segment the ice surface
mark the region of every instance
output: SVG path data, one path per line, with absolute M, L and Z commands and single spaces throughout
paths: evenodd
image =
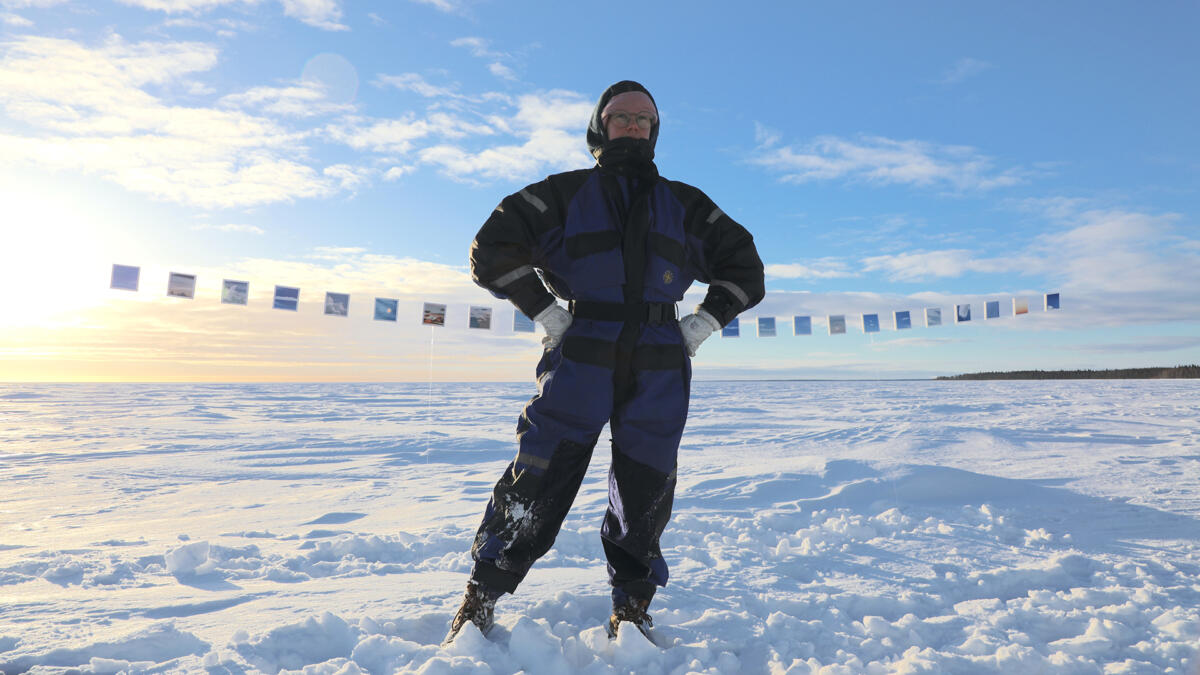
M 610 642 L 601 627 L 609 608 L 598 528 L 605 504 L 606 438 L 559 538 L 516 595 L 499 601 L 496 629 L 486 638 L 470 625 L 453 645 L 439 646 L 470 571 L 468 547 L 493 483 L 514 453 L 513 425 L 530 385 L 0 385 L 0 672 L 563 673 L 1010 673 L 1014 672 L 1197 673 L 1200 662 L 1200 387 L 1186 381 L 697 383 L 681 454 L 675 514 L 662 543 L 673 577 L 652 604 L 653 642 L 630 630 Z

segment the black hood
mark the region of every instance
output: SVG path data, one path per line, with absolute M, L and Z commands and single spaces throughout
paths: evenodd
M 601 118 L 601 114 L 608 102 L 616 95 L 632 91 L 638 91 L 646 94 L 655 104 L 656 120 L 651 128 L 649 138 L 649 160 L 653 159 L 655 146 L 659 131 L 660 121 L 656 103 L 649 91 L 638 82 L 626 80 L 612 85 L 606 89 L 600 97 L 594 109 L 587 131 L 587 142 L 590 153 L 598 159 L 605 145 L 609 142 L 604 124 Z

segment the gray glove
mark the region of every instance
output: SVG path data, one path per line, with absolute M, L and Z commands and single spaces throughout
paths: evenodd
M 534 317 L 534 321 L 541 324 L 545 331 L 546 335 L 542 340 L 545 349 L 552 349 L 559 344 L 564 334 L 573 321 L 573 317 L 570 312 L 555 303 L 551 305 Z
M 698 306 L 696 312 L 680 319 L 679 324 L 686 348 L 689 356 L 695 356 L 700 344 L 713 333 L 721 328 L 720 323 L 711 315 Z

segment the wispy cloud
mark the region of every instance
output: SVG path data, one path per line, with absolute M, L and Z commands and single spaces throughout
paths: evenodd
M 243 96 L 226 99 L 225 109 L 173 105 L 147 90 L 152 87 L 189 89 L 190 78 L 216 66 L 217 48 L 199 42 L 127 42 L 114 36 L 98 48 L 63 39 L 27 37 L 0 45 L 0 104 L 9 117 L 25 124 L 30 132 L 0 134 L 0 164 L 25 164 L 97 174 L 133 191 L 169 201 L 213 207 L 235 207 L 331 195 L 343 184 L 310 165 L 304 143 L 309 131 L 290 129 L 277 120 L 232 108 L 242 104 L 284 107 L 295 104 L 300 89 L 259 89 Z
M 197 230 L 210 230 L 233 233 L 243 233 L 259 235 L 265 234 L 265 230 L 260 227 L 254 225 L 230 223 L 224 224 L 213 224 L 206 223 L 193 226 L 192 229 Z
M 464 10 L 464 3 L 458 0 L 410 0 L 414 3 L 430 6 L 442 12 L 453 14 L 461 14 Z
M 278 0 L 285 15 L 315 27 L 335 31 L 348 30 L 348 27 L 340 23 L 342 12 L 340 0 Z M 222 6 L 242 4 L 249 5 L 258 4 L 259 0 L 118 0 L 124 4 L 148 10 L 161 11 L 171 14 L 180 13 L 198 14 L 212 10 Z
M 32 21 L 14 13 L 6 12 L 0 12 L 0 23 L 11 26 L 18 27 L 30 27 L 34 25 Z
M 1200 337 L 1194 336 L 1174 335 L 1176 336 L 1149 336 L 1135 341 L 1106 343 L 1086 345 L 1073 345 L 1067 348 L 1071 351 L 1078 351 L 1094 353 L 1108 353 L 1121 354 L 1125 353 L 1166 352 L 1200 347 Z
M 511 59 L 511 55 L 505 52 L 495 50 L 490 47 L 490 41 L 477 37 L 465 37 L 451 41 L 452 46 L 468 49 L 474 57 L 489 61 L 487 68 L 491 74 L 505 80 L 515 81 L 517 76 L 514 70 L 504 62 Z
M 947 278 L 960 277 L 968 273 L 1000 273 L 1010 271 L 1016 264 L 1010 259 L 993 259 L 977 257 L 972 251 L 964 249 L 951 249 L 947 250 L 907 252 L 889 255 L 865 257 L 862 262 L 864 271 L 871 272 L 883 272 L 891 281 L 916 281 L 934 278 Z
M 217 104 L 224 108 L 237 108 L 288 117 L 309 117 L 352 112 L 355 106 L 345 103 L 336 103 L 328 100 L 324 88 L 315 82 L 300 81 L 289 85 L 277 87 L 271 86 L 254 87 L 246 91 L 222 97 Z
M 832 136 L 822 136 L 802 145 L 776 146 L 780 138 L 773 134 L 764 134 L 760 128 L 755 132 L 760 141 L 767 140 L 770 144 L 760 147 L 749 161 L 778 174 L 781 181 L 795 183 L 840 179 L 854 180 L 883 185 L 895 184 L 960 191 L 988 190 L 1023 183 L 1022 171 L 1015 168 L 996 170 L 992 159 L 967 146 L 942 145 L 919 140 L 896 140 L 875 136 L 864 136 L 853 140 Z
M 856 272 L 852 270 L 847 262 L 832 258 L 825 258 L 805 263 L 778 263 L 765 265 L 765 271 L 768 278 L 783 279 L 824 279 L 845 278 L 857 276 Z
M 988 62 L 968 57 L 960 59 L 944 72 L 938 81 L 941 84 L 950 85 L 954 85 L 976 76 L 992 68 L 992 64 Z

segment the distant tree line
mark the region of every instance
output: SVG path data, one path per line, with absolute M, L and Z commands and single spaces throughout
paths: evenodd
M 1184 366 L 1097 370 L 1063 370 L 1051 371 L 1037 370 L 973 373 L 950 376 L 938 376 L 936 380 L 1034 380 L 1057 379 L 1149 379 L 1172 378 L 1200 378 L 1200 365 L 1193 364 Z

